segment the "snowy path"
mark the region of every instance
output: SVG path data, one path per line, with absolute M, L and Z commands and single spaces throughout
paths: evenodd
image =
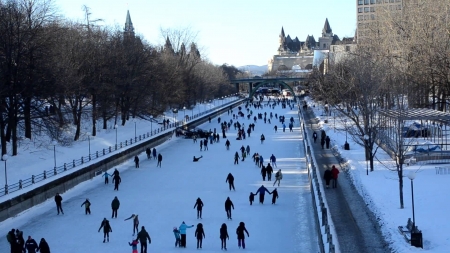
M 24 231 L 24 236 L 32 235 L 38 242 L 43 236 L 49 242 L 52 252 L 109 252 L 113 253 L 132 252 L 128 244 L 132 237 L 132 221 L 123 221 L 133 213 L 139 214 L 140 226 L 145 226 L 153 240 L 147 252 L 178 252 L 180 249 L 174 247 L 173 226 L 179 226 L 183 220 L 189 225 L 195 225 L 199 222 L 203 223 L 206 237 L 203 242 L 203 252 L 218 252 L 220 248 L 219 229 L 222 223 L 227 223 L 229 233 L 228 250 L 237 250 L 236 227 L 240 221 L 245 222 L 250 235 L 246 242 L 248 251 L 261 253 L 268 252 L 318 252 L 317 238 L 306 171 L 304 167 L 303 151 L 296 112 L 277 106 L 273 112 L 285 115 L 287 121 L 292 115 L 296 121 L 294 133 L 282 132 L 280 124 L 278 133 L 273 132 L 275 117 L 270 125 L 259 119 L 251 137 L 241 141 L 236 140 L 236 132 L 233 127 L 227 134 L 231 144 L 230 151 L 226 151 L 224 140 L 209 146 L 209 151 L 200 152 L 198 143 L 194 144 L 192 140 L 176 138 L 156 148 L 163 156 L 162 168 L 156 168 L 156 161 L 147 160 L 144 153 L 140 156 L 141 162 L 140 169 L 135 169 L 131 161 L 120 166 L 122 181 L 119 192 L 114 192 L 112 184 L 105 186 L 100 176 L 83 183 L 62 195 L 65 214 L 57 217 L 54 202 L 50 200 L 13 218 L 0 223 L 0 230 L 5 234 L 13 227 Z M 265 205 L 255 203 L 251 207 L 248 202 L 248 196 L 251 191 L 255 192 L 261 184 L 265 184 L 269 190 L 273 190 L 272 184 L 263 182 L 260 175 L 260 169 L 255 166 L 251 157 L 233 166 L 233 154 L 242 146 L 251 145 L 251 154 L 257 152 L 263 155 L 266 164 L 272 152 L 277 158 L 278 168 L 282 169 L 284 177 L 278 190 L 280 196 L 275 206 L 270 204 L 271 196 L 266 196 Z M 101 220 L 105 217 L 111 221 L 112 231 L 109 243 L 102 244 L 102 233 L 97 233 Z M 232 221 L 227 221 L 223 203 L 229 195 L 235 206 Z M 187 248 L 184 252 L 196 252 L 194 233 L 195 227 L 187 231 Z M 117 219 L 110 219 L 111 212 L 110 205 L 114 196 L 118 196 L 121 203 Z M 203 219 L 198 221 L 193 207 L 198 196 L 204 201 Z M 236 192 L 229 192 L 225 179 L 230 171 L 235 177 Z M 85 198 L 90 198 L 92 215 L 84 216 L 84 208 L 80 206 Z M 215 128 L 220 129 L 215 117 L 212 122 L 200 127 L 207 130 Z M 3 235 L 0 239 L 0 249 L 10 249 Z M 204 157 L 197 163 L 192 163 L 193 155 Z M 264 144 L 260 144 L 259 137 L 263 132 L 266 137 Z M 246 119 L 240 121 L 246 128 L 251 122 Z M 263 110 L 252 109 L 254 113 L 269 111 L 266 106 Z M 231 117 L 225 114 L 221 119 L 229 121 Z

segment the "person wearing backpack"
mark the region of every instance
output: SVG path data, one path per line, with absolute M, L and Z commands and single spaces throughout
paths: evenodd
M 273 185 L 274 187 L 277 182 L 278 182 L 278 186 L 280 186 L 280 183 L 283 177 L 281 170 L 280 168 L 276 173 L 275 176 L 275 181 Z

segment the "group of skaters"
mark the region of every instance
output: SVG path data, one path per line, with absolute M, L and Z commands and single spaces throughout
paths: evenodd
M 18 229 L 13 229 L 7 233 L 7 240 L 10 245 L 10 252 L 13 253 L 25 253 L 23 252 L 34 253 L 38 252 L 45 253 L 50 253 L 50 248 L 48 244 L 44 238 L 41 238 L 39 245 L 30 235 L 25 242 L 23 235 L 23 232 Z

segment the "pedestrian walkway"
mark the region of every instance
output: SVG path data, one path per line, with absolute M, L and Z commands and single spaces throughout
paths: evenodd
M 322 149 L 320 143 L 320 127 L 313 111 L 309 110 L 304 113 L 306 127 L 309 132 L 307 136 L 311 139 L 312 146 L 311 149 L 315 156 L 322 180 L 323 176 L 325 170 L 335 165 L 340 171 L 338 179 L 338 184 L 336 189 L 330 188 L 325 190 L 325 196 L 327 200 L 330 212 L 337 235 L 337 239 L 341 252 L 350 253 L 354 252 L 357 253 L 384 253 L 391 252 L 388 244 L 384 239 L 379 228 L 379 225 L 375 217 L 359 194 L 350 180 L 346 172 L 341 169 L 338 162 L 332 153 L 330 149 Z M 312 135 L 315 130 L 319 137 L 316 144 L 313 140 Z

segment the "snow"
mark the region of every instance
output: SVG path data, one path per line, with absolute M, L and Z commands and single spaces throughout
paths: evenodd
M 400 209 L 398 177 L 394 168 L 396 163 L 379 147 L 374 160 L 374 171 L 366 175 L 366 165 L 364 148 L 353 142 L 348 135 L 348 141 L 350 145 L 350 150 L 344 150 L 343 146 L 346 140 L 346 136 L 342 120 L 338 118 L 328 117 L 328 123 L 323 123 L 327 116 L 323 116 L 323 106 L 308 99 L 309 107 L 313 109 L 323 128 L 331 138 L 331 143 L 348 162 L 349 174 L 359 193 L 379 220 L 383 234 L 387 241 L 391 243 L 393 252 L 419 252 L 423 251 L 440 253 L 449 252 L 450 246 L 450 224 L 448 216 L 449 204 L 447 200 L 450 189 L 450 174 L 436 174 L 436 167 L 450 167 L 450 165 L 443 164 L 415 165 L 404 167 L 404 208 Z M 412 206 L 411 183 L 407 176 L 411 172 L 417 172 L 414 181 L 414 200 L 415 222 L 423 234 L 424 249 L 416 248 L 409 245 L 398 231 L 398 226 L 405 226 L 408 218 L 412 218 Z
M 236 132 L 233 127 L 226 134 L 232 145 L 228 152 L 225 147 L 225 140 L 221 138 L 220 142 L 210 145 L 208 151 L 200 151 L 198 144 L 189 139 L 175 138 L 156 147 L 157 151 L 163 155 L 162 168 L 156 168 L 156 161 L 147 159 L 145 153 L 139 156 L 141 161 L 140 168 L 136 169 L 131 160 L 117 167 L 121 173 L 122 182 L 118 191 L 113 191 L 113 185 L 104 185 L 102 177 L 98 176 L 62 194 L 64 215 L 56 215 L 55 204 L 51 199 L 1 223 L 0 229 L 4 234 L 12 228 L 17 228 L 24 231 L 24 236 L 32 235 L 38 242 L 43 237 L 49 242 L 52 252 L 131 252 L 131 248 L 128 244 L 132 238 L 132 221 L 123 221 L 132 214 L 139 214 L 140 226 L 145 226 L 153 240 L 147 252 L 179 252 L 174 246 L 175 239 L 171 228 L 178 227 L 183 220 L 189 225 L 195 225 L 200 222 L 204 225 L 206 237 L 203 242 L 203 252 L 218 252 L 220 248 L 219 229 L 222 223 L 227 223 L 230 240 L 226 242 L 228 250 L 238 250 L 235 231 L 240 221 L 244 221 L 251 237 L 246 238 L 247 252 L 318 252 L 317 239 L 311 196 L 308 184 L 308 177 L 305 167 L 304 152 L 296 112 L 276 106 L 274 113 L 284 114 L 288 120 L 292 115 L 296 121 L 294 132 L 274 132 L 275 117 L 269 125 L 260 120 L 256 123 L 255 131 L 246 140 L 236 141 Z M 263 183 L 271 192 L 274 188 L 272 182 L 262 181 L 259 170 L 250 157 L 237 165 L 233 165 L 233 155 L 242 146 L 250 145 L 252 154 L 256 152 L 262 154 L 267 164 L 272 153 L 276 156 L 278 168 L 283 170 L 283 180 L 278 188 L 279 196 L 276 205 L 271 205 L 271 195 L 266 195 L 264 205 L 257 204 L 258 200 L 250 206 L 248 202 L 249 192 L 255 192 Z M 30 147 L 27 162 L 19 156 L 8 160 L 8 165 L 20 168 L 24 176 L 31 172 L 36 168 L 53 167 L 52 150 Z M 112 230 L 109 243 L 102 243 L 103 235 L 97 231 L 103 218 L 110 218 L 111 211 L 110 204 L 115 195 L 122 202 L 116 219 L 110 219 Z M 57 161 L 68 160 L 87 152 L 86 142 L 81 142 L 69 148 L 57 147 Z M 115 131 L 104 131 L 91 140 L 91 150 L 98 150 L 115 142 Z M 227 220 L 223 204 L 228 196 L 234 202 L 233 221 Z M 134 138 L 134 124 L 128 124 L 119 130 L 121 139 Z M 184 252 L 194 252 L 195 248 L 194 228 L 187 230 L 187 248 Z M 204 201 L 203 219 L 197 220 L 194 205 L 198 196 Z M 229 192 L 225 179 L 230 171 L 234 175 L 236 191 Z M 90 199 L 92 215 L 84 215 L 84 207 L 80 206 L 86 198 Z M 206 123 L 198 127 L 204 129 L 220 129 L 215 117 L 211 123 Z M 148 131 L 148 122 L 136 122 L 138 132 Z M 9 249 L 4 235 L 0 240 L 0 249 Z M 204 156 L 198 163 L 192 163 L 192 157 Z M 252 121 L 246 119 L 238 120 L 247 127 Z M 232 117 L 225 113 L 220 117 L 228 122 Z M 264 144 L 260 144 L 259 137 L 263 133 L 266 138 Z M 254 113 L 270 111 L 266 106 L 263 110 L 252 109 Z M 41 159 L 42 164 L 37 163 Z

